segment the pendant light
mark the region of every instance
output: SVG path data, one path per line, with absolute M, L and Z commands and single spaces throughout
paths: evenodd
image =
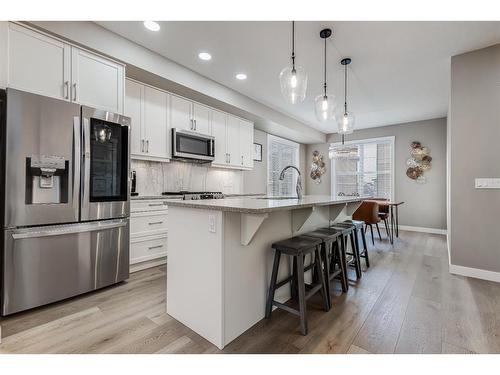
M 292 20 L 292 44 L 291 65 L 284 68 L 281 72 L 279 77 L 282 94 L 286 100 L 293 104 L 301 102 L 305 99 L 307 86 L 307 75 L 301 66 L 295 66 L 295 22 Z
M 332 34 L 332 29 L 324 29 L 320 31 L 320 36 L 324 41 L 324 76 L 323 93 L 319 95 L 315 98 L 315 112 L 317 119 L 321 122 L 325 122 L 329 120 L 333 117 L 334 111 L 334 99 L 333 95 L 328 96 L 327 91 L 327 76 L 326 72 L 327 54 L 327 40 Z
M 353 133 L 354 127 L 355 118 L 352 112 L 348 111 L 347 102 L 347 71 L 348 65 L 352 62 L 351 58 L 342 58 L 341 63 L 344 67 L 344 106 L 342 114 L 339 116 L 338 127 L 338 133 L 341 134 L 342 144 L 344 143 L 344 138 L 345 134 L 349 134 Z

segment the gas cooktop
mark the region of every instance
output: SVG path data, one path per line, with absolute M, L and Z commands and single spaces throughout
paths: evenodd
M 220 199 L 224 198 L 224 195 L 220 192 L 198 192 L 182 191 L 179 191 L 175 192 L 163 192 L 162 195 L 167 196 L 180 196 L 185 200 L 192 200 L 213 199 Z

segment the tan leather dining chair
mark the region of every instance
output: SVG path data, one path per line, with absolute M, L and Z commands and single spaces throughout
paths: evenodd
M 380 240 L 382 239 L 381 237 L 380 230 L 378 224 L 381 220 L 379 216 L 379 203 L 372 201 L 363 201 L 358 209 L 354 213 L 352 217 L 354 221 L 355 220 L 363 221 L 365 224 L 365 233 L 367 229 L 370 226 L 372 241 L 373 246 L 374 244 L 374 238 L 373 229 L 372 225 L 375 224 L 377 229 Z

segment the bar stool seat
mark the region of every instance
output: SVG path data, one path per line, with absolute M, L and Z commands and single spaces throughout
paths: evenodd
M 330 296 L 332 295 L 330 281 L 336 278 L 340 278 L 343 293 L 348 292 L 348 285 L 346 269 L 346 258 L 340 245 L 341 231 L 328 231 L 316 230 L 314 231 L 303 234 L 310 237 L 322 239 L 322 249 L 324 277 L 327 285 L 330 307 L 331 307 L 331 300 Z M 336 264 L 339 267 L 336 269 Z
M 329 311 L 330 305 L 328 298 L 328 292 L 322 269 L 320 248 L 323 241 L 318 238 L 314 238 L 301 235 L 271 244 L 275 251 L 273 266 L 266 306 L 266 318 L 270 317 L 273 305 L 300 317 L 301 331 L 303 335 L 307 335 L 308 330 L 307 326 L 306 301 L 320 290 L 323 297 L 323 303 L 325 311 Z M 299 302 L 299 310 L 295 309 L 287 305 L 274 300 L 275 291 L 279 288 L 292 281 L 292 290 L 295 283 Z M 279 282 L 277 280 L 281 255 L 282 254 L 288 255 L 293 257 L 293 266 L 292 275 Z M 304 273 L 313 267 L 315 268 L 318 281 L 312 284 L 306 284 L 304 280 Z M 311 254 L 311 263 L 308 267 L 304 267 L 304 259 L 307 254 Z M 308 289 L 308 293 L 306 295 L 306 285 Z

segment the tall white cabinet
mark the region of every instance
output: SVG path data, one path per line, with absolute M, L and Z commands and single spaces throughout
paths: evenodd
M 124 65 L 112 60 L 69 44 L 63 41 L 17 24 L 9 23 L 7 33 L 8 44 L 6 60 L 6 86 L 13 88 L 59 99 L 73 102 L 117 113 L 123 113 L 124 97 L 124 83 L 125 69 Z

